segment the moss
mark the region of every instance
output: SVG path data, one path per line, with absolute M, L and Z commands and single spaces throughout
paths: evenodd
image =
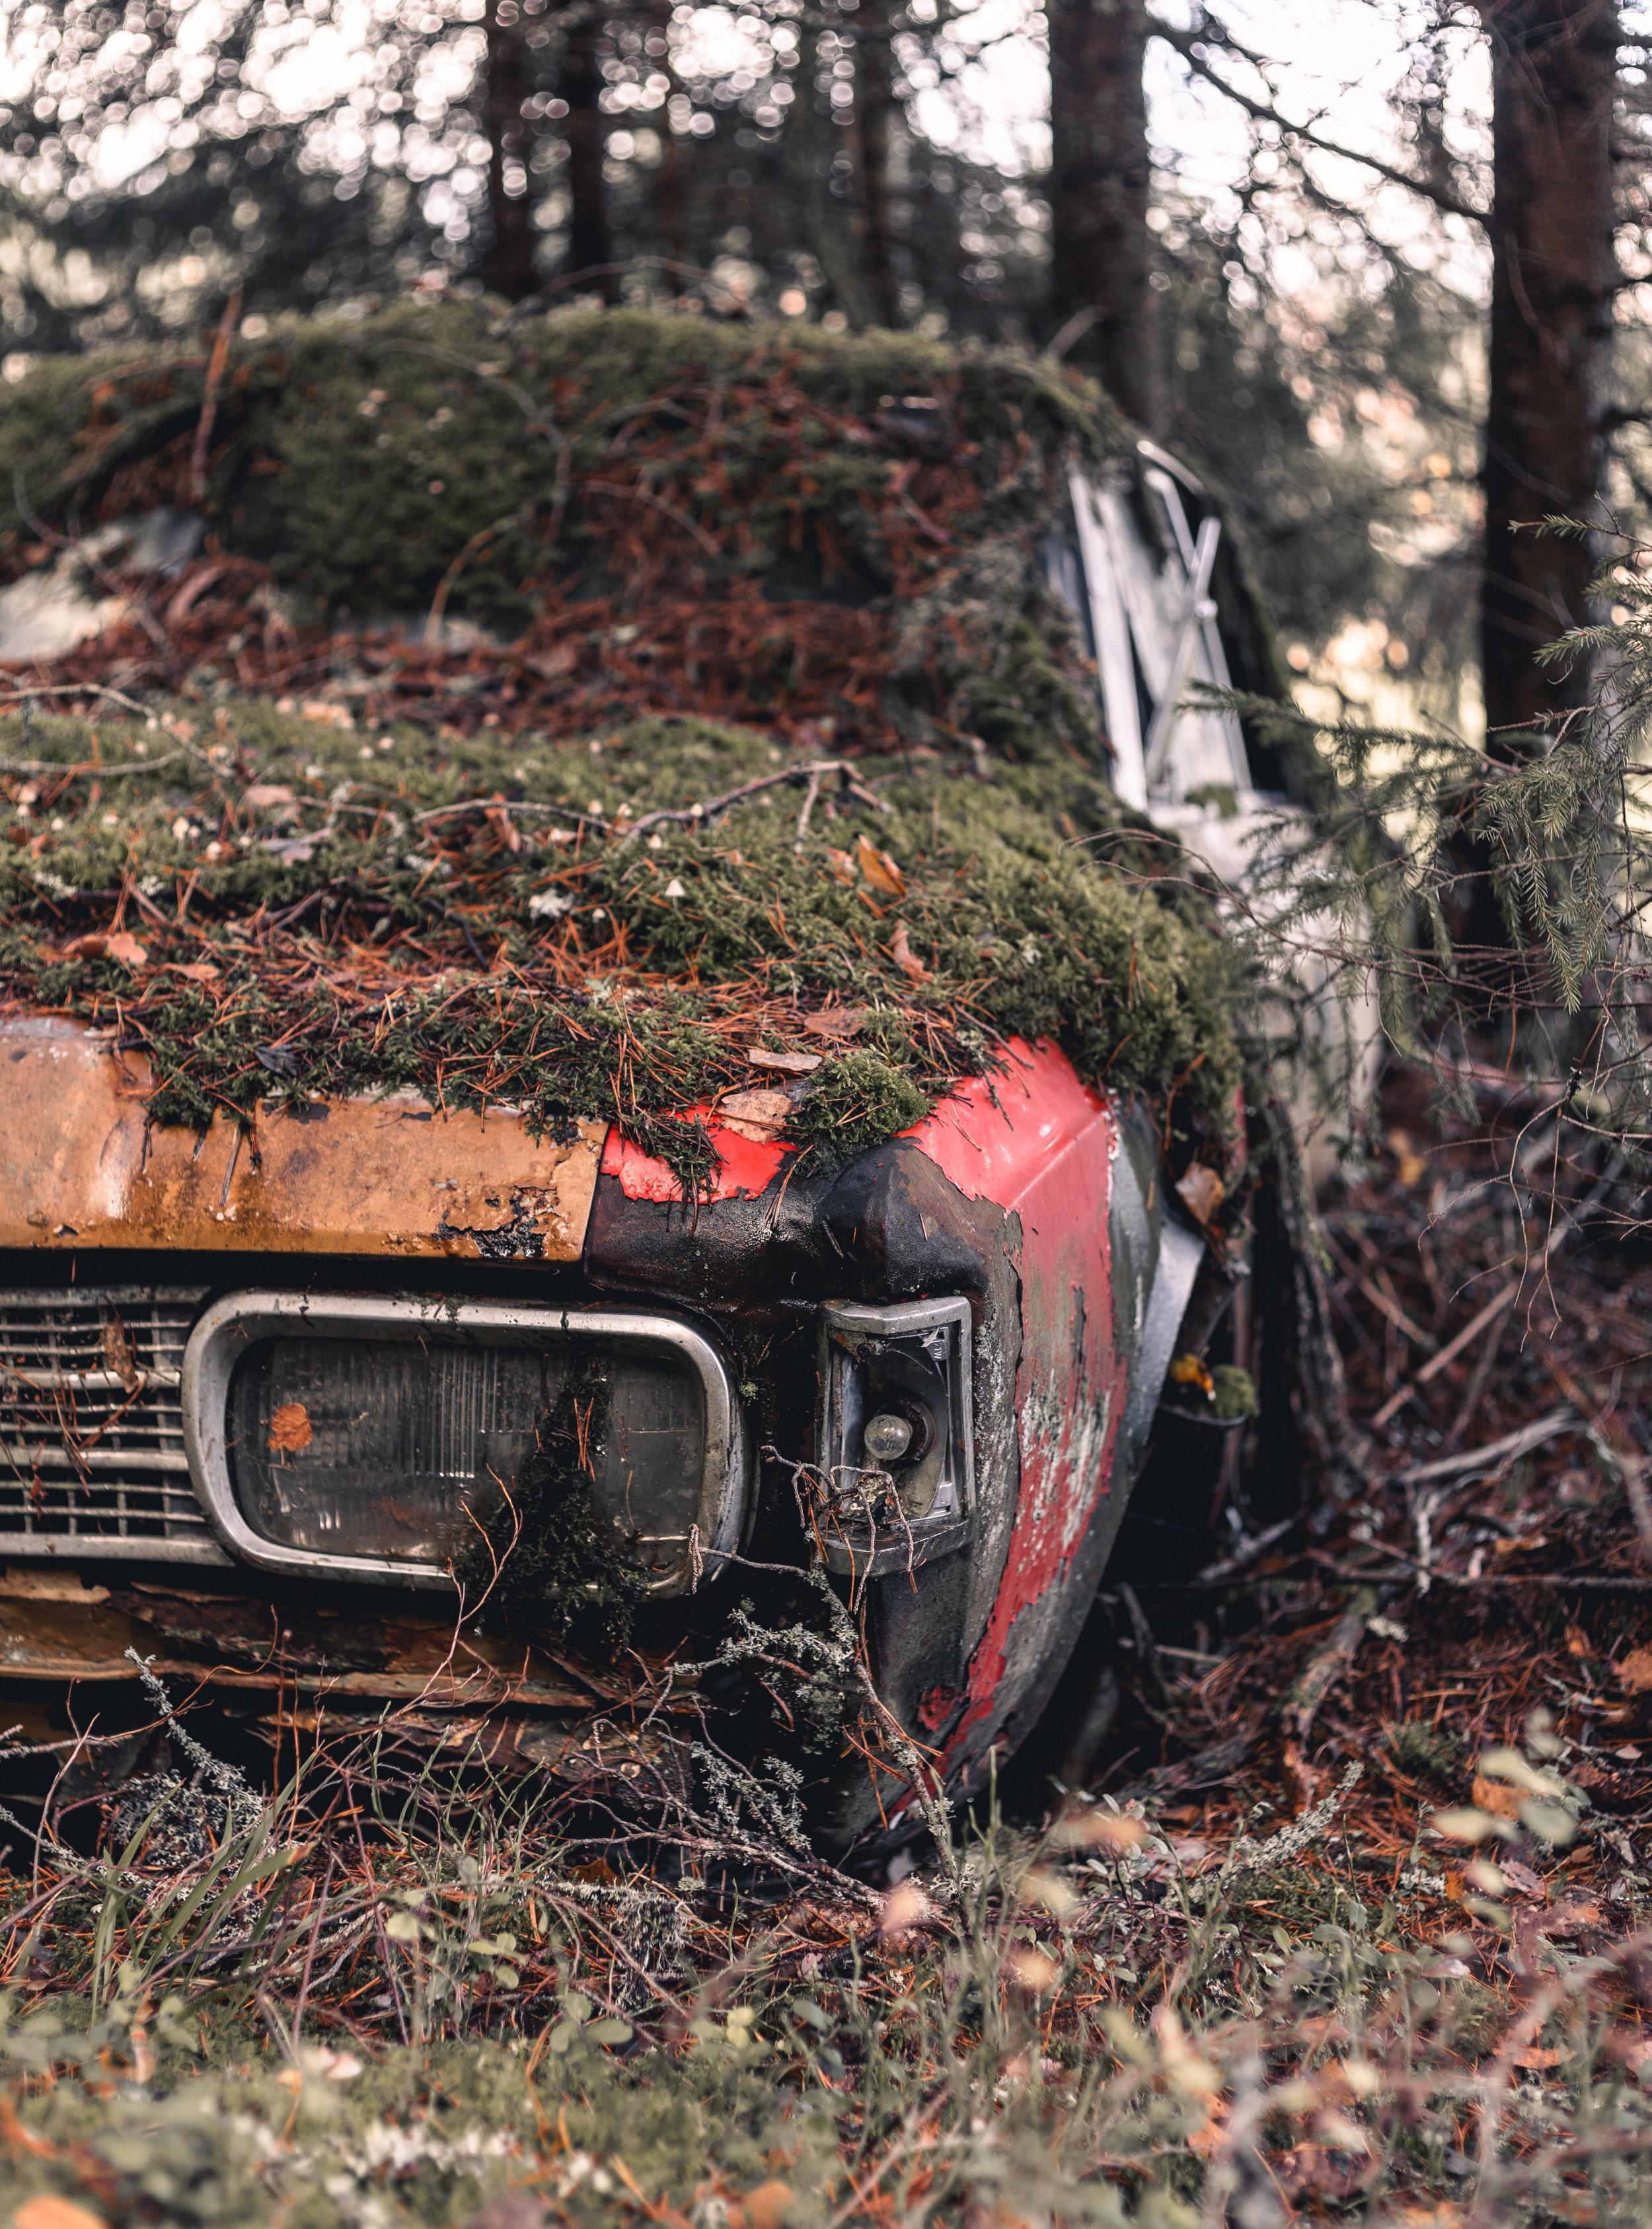
M 931 1102 L 904 1072 L 875 1050 L 860 1048 L 825 1062 L 798 1109 L 792 1126 L 793 1134 L 809 1147 L 815 1159 L 829 1166 L 845 1164 L 864 1151 L 917 1124 L 929 1110 Z
M 1070 446 L 1098 456 L 1122 446 L 1122 431 L 1092 388 L 1006 350 L 962 358 L 933 343 L 889 334 L 838 339 L 792 326 L 733 325 L 637 312 L 565 312 L 498 326 L 482 305 L 399 305 L 364 318 L 279 321 L 268 337 L 235 344 L 216 404 L 215 453 L 205 509 L 225 548 L 263 558 L 319 608 L 422 612 L 455 559 L 470 551 L 450 608 L 518 625 L 530 610 L 524 581 L 605 558 L 614 540 L 646 539 L 662 518 L 691 518 L 717 550 L 695 543 L 705 586 L 763 577 L 807 550 L 864 588 L 889 588 L 894 574 L 874 506 L 910 459 L 897 429 L 886 440 L 865 431 L 890 395 L 931 401 L 944 452 L 967 460 L 971 505 L 1001 523 L 1043 489 L 1048 451 Z M 144 348 L 38 362 L 12 391 L 0 430 L 0 487 L 21 475 L 31 511 L 58 520 L 122 517 L 157 501 L 190 499 L 189 455 L 202 401 L 205 359 L 192 352 Z M 911 531 L 940 568 L 947 537 Z M 15 562 L 34 533 L 21 519 L 10 536 Z M 701 435 L 711 401 L 717 406 L 710 444 Z
M 1038 562 L 1070 462 L 1115 453 L 1121 430 L 1092 388 L 1007 351 L 961 355 L 906 336 L 846 337 L 641 313 L 571 312 L 498 324 L 479 304 L 291 324 L 232 354 L 206 504 L 215 543 L 190 611 L 186 691 L 164 721 L 34 722 L 0 869 L 0 990 L 116 1026 L 152 1060 L 157 1118 L 190 1123 L 342 1092 L 414 1087 L 443 1106 L 520 1105 L 540 1131 L 613 1118 L 697 1184 L 712 1152 L 696 1111 L 752 1077 L 752 1046 L 824 1052 L 790 1127 L 824 1161 L 909 1127 L 958 1076 L 991 1068 L 1009 1037 L 1055 1038 L 1091 1079 L 1152 1097 L 1171 1146 L 1228 1124 L 1237 1075 L 1232 970 L 1192 883 L 1108 793 L 1093 677 Z M 0 430 L 0 478 L 24 467 L 31 504 L 67 524 L 182 498 L 204 371 L 195 357 L 143 350 L 32 369 Z M 513 646 L 447 659 L 390 635 L 338 644 L 285 633 L 268 576 L 292 613 L 463 611 L 524 631 Z M 335 675 L 310 705 L 229 692 L 229 671 Z M 0 539 L 0 564 L 29 557 L 22 528 Z M 758 785 L 729 811 L 700 811 L 742 784 Z
M 520 1105 L 537 1130 L 560 1135 L 577 1119 L 618 1120 L 689 1177 L 704 1177 L 711 1149 L 698 1124 L 671 1120 L 751 1079 L 749 1047 L 813 1045 L 828 1055 L 795 1108 L 792 1134 L 835 1159 L 911 1126 L 958 1076 L 990 1066 L 1005 1038 L 1056 1039 L 1090 1077 L 1152 1096 L 1172 1137 L 1224 1127 L 1238 1076 L 1231 962 L 1181 878 L 1143 878 L 1128 827 L 1095 780 L 1066 762 L 1008 769 L 988 783 L 907 755 L 858 758 L 852 786 L 824 784 L 800 840 L 802 780 L 777 778 L 723 814 L 688 817 L 685 808 L 804 763 L 753 732 L 654 719 L 593 739 L 374 737 L 250 704 L 224 708 L 209 742 L 183 717 L 167 734 L 130 723 L 37 722 L 33 748 L 62 772 L 14 785 L 13 843 L 0 859 L 0 981 L 14 996 L 119 1025 L 152 1060 L 157 1119 L 201 1125 L 219 1111 L 249 1121 L 263 1102 L 413 1087 L 445 1106 Z M 634 837 L 630 828 L 659 806 L 685 816 Z
M 1225 1421 L 1254 1417 L 1260 1414 L 1257 1390 L 1249 1372 L 1236 1365 L 1218 1365 L 1212 1371 L 1212 1412 L 1215 1417 Z

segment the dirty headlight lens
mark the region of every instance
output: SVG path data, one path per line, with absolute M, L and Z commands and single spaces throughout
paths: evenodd
M 704 1439 L 704 1399 L 695 1371 L 671 1356 L 607 1348 L 477 1346 L 426 1340 L 313 1339 L 301 1336 L 262 1339 L 243 1359 L 231 1380 L 229 1437 L 233 1484 L 247 1521 L 264 1539 L 294 1549 L 426 1564 L 445 1563 L 476 1539 L 475 1522 L 497 1512 L 514 1486 L 575 1369 L 607 1416 L 590 1449 L 592 1501 L 635 1546 L 680 1549 L 697 1512 Z
M 655 1594 L 685 1592 L 717 1572 L 742 1539 L 751 1502 L 742 1417 L 727 1364 L 706 1333 L 666 1311 L 598 1307 L 572 1308 L 254 1292 L 224 1296 L 196 1321 L 181 1371 L 184 1440 L 195 1487 L 219 1536 L 235 1554 L 260 1567 L 425 1584 L 447 1582 L 453 1558 L 476 1542 L 478 1527 L 510 1500 L 527 1527 L 544 1493 L 578 1490 L 614 1527 L 615 1551 L 642 1568 Z M 518 1485 L 538 1489 L 518 1503 Z
M 822 1403 L 818 1461 L 828 1503 L 827 1559 L 856 1556 L 858 1536 L 897 1530 L 896 1554 L 909 1553 L 914 1538 L 924 1544 L 958 1533 L 972 1500 L 971 1312 L 967 1300 L 948 1299 L 871 1307 L 832 1303 L 822 1311 Z

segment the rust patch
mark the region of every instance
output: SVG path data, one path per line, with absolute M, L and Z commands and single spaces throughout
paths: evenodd
M 106 1039 L 58 1018 L 28 1017 L 0 1021 L 0 1247 L 56 1249 L 120 1248 L 574 1262 L 581 1257 L 607 1126 L 583 1122 L 571 1145 L 532 1140 L 519 1117 L 508 1112 L 439 1114 L 413 1099 L 332 1101 L 300 1113 L 271 1112 L 248 1134 L 227 1119 L 203 1134 L 151 1127 L 145 1119 L 146 1066 L 113 1055 Z

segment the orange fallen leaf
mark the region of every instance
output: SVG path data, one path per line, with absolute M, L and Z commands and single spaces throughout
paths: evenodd
M 205 984 L 219 979 L 221 971 L 216 966 L 207 962 L 174 963 L 172 972 L 195 982 Z
M 104 2218 L 72 2200 L 51 2194 L 41 2194 L 24 2201 L 12 2211 L 11 2219 L 14 2229 L 108 2229 Z
M 720 1124 L 753 1142 L 774 1142 L 784 1131 L 792 1115 L 792 1103 L 785 1092 L 768 1088 L 732 1093 L 720 1102 L 717 1112 Z
M 778 2179 L 772 2179 L 763 2182 L 748 2194 L 742 2204 L 747 2229 L 779 2229 L 795 2197 L 790 2185 Z
M 1060 1969 L 1053 1959 L 1041 1950 L 1031 1946 L 1016 1945 L 1005 1955 L 1003 1967 L 1006 1977 L 1018 1987 L 1030 1994 L 1039 1995 L 1048 1992 L 1058 1978 Z
M 1471 1802 L 1479 1809 L 1495 1818 L 1509 1821 L 1518 1820 L 1521 1804 L 1529 1799 L 1520 1789 L 1477 1774 L 1472 1783 Z
M 890 896 L 899 897 L 906 895 L 907 884 L 903 874 L 891 857 L 871 844 L 865 835 L 858 836 L 856 858 L 861 875 L 874 888 Z
M 270 1451 L 281 1454 L 293 1454 L 302 1451 L 311 1444 L 313 1435 L 309 1412 L 304 1403 L 294 1401 L 280 1404 L 271 1416 L 267 1444 Z
M 810 1074 L 822 1064 L 822 1055 L 799 1050 L 775 1050 L 755 1046 L 748 1049 L 747 1058 L 749 1064 L 755 1067 L 798 1075 Z
M 1141 1820 L 1132 1815 L 1098 1809 L 1076 1809 L 1061 1817 L 1051 1838 L 1058 1848 L 1091 1848 L 1115 1858 L 1122 1858 L 1146 1840 L 1147 1829 Z
M 897 964 L 911 981 L 917 983 L 929 980 L 931 970 L 911 951 L 904 922 L 897 925 L 890 944 L 891 954 Z
M 804 1027 L 811 1033 L 830 1041 L 848 1038 L 859 1033 L 870 1014 L 870 1009 L 863 1006 L 826 1008 L 806 1018 Z
M 1212 1374 L 1201 1358 L 1191 1352 L 1186 1352 L 1176 1357 L 1171 1363 L 1168 1374 L 1172 1383 L 1198 1387 L 1207 1397 L 1212 1397 L 1214 1389 Z
M 1652 1645 L 1642 1645 L 1630 1652 L 1616 1664 L 1615 1668 L 1619 1685 L 1629 1693 L 1636 1694 L 1652 1693 Z
M 146 947 L 128 931 L 87 934 L 72 940 L 63 949 L 63 957 L 72 960 L 112 959 L 134 971 L 145 967 L 148 957 Z
M 884 1937 L 897 1937 L 935 1917 L 934 1908 L 925 1891 L 916 1879 L 910 1878 L 890 1888 L 882 1899 L 878 1930 Z
M 833 847 L 828 847 L 826 857 L 832 874 L 843 884 L 852 886 L 856 879 L 856 870 L 854 858 L 850 853 Z
M 1218 1172 L 1205 1165 L 1195 1163 L 1190 1166 L 1175 1187 L 1178 1194 L 1188 1210 L 1201 1224 L 1209 1224 L 1221 1206 L 1225 1195 L 1225 1186 Z

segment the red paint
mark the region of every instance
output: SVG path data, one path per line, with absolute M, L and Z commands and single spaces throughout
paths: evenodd
M 1128 1370 L 1115 1349 L 1109 1211 L 1118 1121 L 1110 1102 L 1084 1085 L 1057 1047 L 1014 1043 L 1007 1072 L 965 1085 L 910 1134 L 964 1192 L 992 1199 L 1018 1216 L 1021 1228 L 1022 1350 L 1015 1397 L 1020 1432 L 1020 1477 L 1007 1554 L 988 1622 L 967 1671 L 967 1701 L 938 1764 L 942 1773 L 969 1745 L 970 1732 L 1000 1712 L 1017 1622 L 1065 1577 L 1109 1481 L 1115 1439 L 1128 1391 Z
M 704 1121 L 717 1157 L 716 1171 L 704 1199 L 717 1201 L 760 1197 L 780 1172 L 791 1148 L 778 1144 L 755 1142 L 715 1120 L 709 1108 L 701 1108 L 681 1119 L 692 1119 L 697 1113 Z M 601 1173 L 618 1178 L 626 1198 L 669 1204 L 682 1203 L 685 1195 L 678 1179 L 666 1163 L 646 1153 L 614 1126 L 608 1130 L 601 1166 Z
M 1005 1065 L 989 1076 L 970 1078 L 957 1087 L 921 1125 L 903 1134 L 920 1146 L 967 1198 L 989 1199 L 1012 1209 L 1048 1161 L 1090 1128 L 1107 1106 L 1103 1097 L 1083 1083 L 1065 1055 L 1046 1039 L 1033 1047 L 1015 1037 L 1006 1047 Z

